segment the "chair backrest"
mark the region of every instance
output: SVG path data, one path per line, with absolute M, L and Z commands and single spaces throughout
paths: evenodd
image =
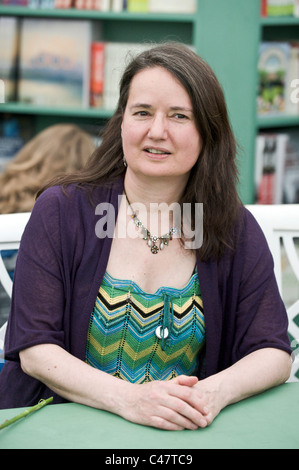
M 267 240 L 274 259 L 274 265 L 275 273 L 280 293 L 286 305 L 289 322 L 289 334 L 294 355 L 294 359 L 291 376 L 289 381 L 299 381 L 299 204 L 286 204 L 284 205 L 248 205 L 246 206 L 254 216 L 262 228 Z M 287 303 L 286 294 L 284 290 L 284 265 L 287 264 L 292 275 L 291 280 L 295 288 L 295 297 L 289 300 L 289 304 Z
M 9 297 L 11 297 L 12 291 L 12 282 L 5 265 L 1 253 L 5 250 L 18 250 L 22 235 L 29 218 L 30 214 L 28 211 L 27 213 L 7 214 L 0 214 L 0 282 Z M 0 327 L 0 350 L 3 350 L 3 346 L 6 327 L 6 323 Z

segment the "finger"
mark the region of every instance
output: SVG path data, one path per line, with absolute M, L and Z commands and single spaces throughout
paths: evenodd
M 186 429 L 196 429 L 199 427 L 203 427 L 207 426 L 208 422 L 206 418 L 202 412 L 193 406 L 189 404 L 187 400 L 178 397 L 170 395 L 168 398 L 167 402 L 164 403 L 164 410 L 163 408 L 164 415 L 168 421 L 174 422 L 176 425 L 182 426 Z
M 185 401 L 180 400 L 176 406 L 176 410 L 183 416 L 191 422 L 198 427 L 203 427 L 207 426 L 208 423 L 205 412 L 209 412 L 208 411 L 205 406 L 198 407 L 200 406 L 195 407 L 192 403 L 195 403 L 193 402 L 189 403 Z
M 195 385 L 198 381 L 198 379 L 196 376 L 192 376 L 180 375 L 171 380 L 171 381 L 180 385 L 183 385 L 191 387 Z
M 152 421 L 151 426 L 157 428 L 165 430 L 174 431 L 178 431 L 186 429 L 193 430 L 197 429 L 197 427 L 192 427 L 192 423 L 188 426 L 187 422 L 186 425 L 181 425 L 177 423 L 167 419 L 160 416 L 152 416 Z
M 169 384 L 168 395 L 179 399 L 190 406 L 198 412 L 204 417 L 208 414 L 209 410 L 207 400 L 203 398 L 196 388 L 192 386 L 186 386 L 184 380 L 180 375 L 182 383 L 178 382 L 179 378 L 174 379 L 167 384 Z M 198 379 L 195 377 L 196 381 Z
M 198 429 L 198 425 L 176 411 L 170 408 L 166 407 L 162 407 L 158 410 L 158 414 L 152 416 L 153 425 L 162 429 L 177 430 L 184 430 L 182 429 L 194 430 Z

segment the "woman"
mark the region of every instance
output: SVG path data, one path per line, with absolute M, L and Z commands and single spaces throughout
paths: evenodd
M 118 108 L 108 125 L 102 144 L 79 175 L 58 180 L 40 194 L 23 237 L 15 276 L 14 295 L 5 346 L 7 362 L 1 375 L 1 407 L 25 406 L 52 395 L 56 403 L 69 400 L 115 413 L 133 422 L 170 430 L 195 429 L 209 425 L 225 406 L 284 382 L 289 376 L 291 362 L 286 313 L 275 282 L 272 259 L 261 231 L 254 219 L 240 204 L 236 190 L 236 146 L 229 124 L 222 90 L 210 68 L 187 47 L 167 43 L 142 53 L 129 64 L 122 78 Z M 190 224 L 182 215 L 180 225 L 170 206 L 192 206 Z M 192 245 L 199 230 L 198 203 L 203 203 L 203 243 Z

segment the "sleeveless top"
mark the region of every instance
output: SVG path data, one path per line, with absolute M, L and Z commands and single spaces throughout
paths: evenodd
M 196 373 L 198 365 L 200 352 L 205 342 L 205 324 L 198 275 L 194 273 L 186 286 L 182 289 L 167 287 L 161 287 L 153 294 L 146 293 L 133 281 L 115 279 L 106 272 L 99 290 L 94 308 L 90 320 L 86 349 L 85 361 L 92 366 L 122 379 L 135 383 L 142 383 L 154 380 L 167 380 L 182 374 L 191 375 Z

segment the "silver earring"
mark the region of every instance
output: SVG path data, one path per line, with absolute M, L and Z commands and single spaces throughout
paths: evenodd
M 124 155 L 123 158 L 123 163 L 125 167 L 127 167 L 127 163 Z

